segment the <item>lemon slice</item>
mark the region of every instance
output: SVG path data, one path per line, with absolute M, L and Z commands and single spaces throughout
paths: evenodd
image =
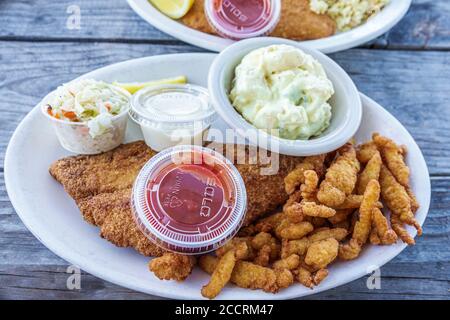
M 145 87 L 154 86 L 165 84 L 184 84 L 187 82 L 187 78 L 184 76 L 179 76 L 177 77 L 164 79 L 146 82 L 142 82 L 126 83 L 113 82 L 113 84 L 126 90 L 132 94 Z
M 149 0 L 149 2 L 166 15 L 173 19 L 178 19 L 184 16 L 191 8 L 194 3 L 194 0 Z

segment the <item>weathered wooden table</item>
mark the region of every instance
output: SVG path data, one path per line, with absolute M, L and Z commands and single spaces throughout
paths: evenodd
M 3 179 L 4 154 L 11 135 L 20 121 L 43 96 L 58 85 L 93 69 L 127 59 L 159 54 L 198 51 L 202 50 L 183 43 L 153 28 L 136 15 L 124 1 L 60 0 L 17 0 L 13 1 L 0 1 L 0 299 L 107 299 L 155 299 L 159 298 L 123 288 L 84 273 L 81 290 L 67 290 L 66 285 L 68 263 L 52 253 L 25 228 L 8 199 Z M 406 126 L 421 147 L 430 170 L 432 186 L 432 199 L 430 211 L 424 226 L 424 236 L 419 238 L 416 245 L 408 248 L 381 269 L 381 290 L 368 290 L 365 278 L 326 292 L 308 297 L 307 299 L 449 299 L 450 251 L 450 56 L 450 0 L 415 0 L 407 16 L 393 29 L 370 45 L 331 55 L 352 77 L 361 91 L 377 101 L 386 108 Z M 81 30 L 67 28 L 68 8 L 73 3 L 81 8 Z

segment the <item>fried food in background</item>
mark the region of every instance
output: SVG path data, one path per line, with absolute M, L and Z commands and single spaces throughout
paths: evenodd
M 326 37 L 334 34 L 336 30 L 336 22 L 327 15 L 317 14 L 311 11 L 309 5 L 309 0 L 282 0 L 282 7 L 280 20 L 274 31 L 269 35 L 279 37 L 297 40 L 305 40 L 316 39 Z M 208 22 L 204 12 L 204 0 L 196 0 L 193 6 L 190 10 L 180 21 L 187 26 L 202 32 L 211 34 L 215 34 L 215 32 Z
M 327 37 L 333 35 L 336 31 L 336 25 L 335 21 L 325 14 L 317 14 L 311 11 L 310 7 L 309 0 L 282 0 L 282 7 L 280 20 L 275 29 L 270 35 L 272 36 L 286 38 L 296 40 L 309 40 Z

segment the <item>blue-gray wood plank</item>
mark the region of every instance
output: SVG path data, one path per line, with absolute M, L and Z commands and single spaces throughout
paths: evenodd
M 190 46 L 160 32 L 139 18 L 124 1 L 60 0 L 0 1 L 0 299 L 35 299 L 40 298 L 63 299 L 98 299 L 113 298 L 158 299 L 158 297 L 147 295 L 116 286 L 83 272 L 81 290 L 67 290 L 66 285 L 68 264 L 45 248 L 23 225 L 9 202 L 3 179 L 3 163 L 6 146 L 16 126 L 31 108 L 49 91 L 59 84 L 98 67 L 128 59 L 157 54 L 184 52 L 201 52 L 205 50 Z M 417 240 L 417 245 L 409 248 L 381 269 L 381 290 L 368 290 L 365 277 L 344 286 L 312 296 L 307 299 L 449 299 L 450 249 L 448 245 L 450 232 L 450 59 L 448 53 L 450 46 L 450 0 L 413 0 L 413 4 L 408 14 L 397 26 L 370 45 L 331 55 L 352 76 L 360 90 L 382 104 L 408 128 L 422 149 L 429 167 L 432 181 L 432 204 L 424 227 L 425 235 Z M 72 4 L 80 5 L 81 12 L 81 30 L 66 29 L 67 7 Z

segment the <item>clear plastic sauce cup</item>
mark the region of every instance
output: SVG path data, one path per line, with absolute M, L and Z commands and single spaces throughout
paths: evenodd
M 255 37 L 269 34 L 276 26 L 280 18 L 281 12 L 281 4 L 280 0 L 205 0 L 205 14 L 210 24 L 217 33 L 224 37 L 236 40 Z
M 230 161 L 216 151 L 198 146 L 177 146 L 165 150 L 149 160 L 138 175 L 133 188 L 132 203 L 133 213 L 138 226 L 149 239 L 166 250 L 187 254 L 200 254 L 217 249 L 236 234 L 242 224 L 246 209 L 246 192 L 244 183 L 238 171 Z
M 159 151 L 172 146 L 189 144 L 202 145 L 205 133 L 217 117 L 215 110 L 211 105 L 207 89 L 199 86 L 189 85 L 163 85 L 155 87 L 141 89 L 134 95 L 131 102 L 130 115 L 133 120 L 141 126 L 142 131 L 146 144 L 154 150 Z

